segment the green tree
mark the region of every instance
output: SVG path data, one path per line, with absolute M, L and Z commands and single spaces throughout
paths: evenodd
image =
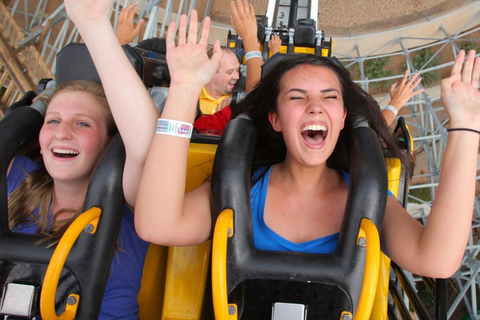
M 437 54 L 434 58 L 434 54 L 428 49 L 422 49 L 417 52 L 414 57 L 413 61 L 413 67 L 417 70 L 422 70 L 437 66 L 440 59 Z M 422 73 L 422 83 L 425 85 L 431 84 L 436 82 L 441 78 L 437 71 L 429 71 L 431 72 Z M 405 66 L 406 69 L 406 63 Z
M 462 43 L 458 44 L 459 48 L 465 50 L 465 52 L 467 52 L 471 50 L 475 50 L 477 53 L 480 52 L 480 45 L 476 43 L 472 42 L 460 42 Z
M 388 66 L 391 62 L 391 58 L 379 58 L 377 59 L 367 60 L 364 65 L 365 76 L 370 80 L 387 77 L 394 75 L 392 71 L 386 70 L 386 66 Z M 377 89 L 388 90 L 388 88 L 392 82 L 392 80 L 383 81 L 371 82 L 370 85 L 373 89 Z

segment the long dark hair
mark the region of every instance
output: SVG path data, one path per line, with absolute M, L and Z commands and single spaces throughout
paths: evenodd
M 410 172 L 410 162 L 406 155 L 397 144 L 389 131 L 376 100 L 352 81 L 348 71 L 328 58 L 305 54 L 296 54 L 287 57 L 280 61 L 275 66 L 257 85 L 255 89 L 246 96 L 244 100 L 240 102 L 235 110 L 234 116 L 245 112 L 251 119 L 258 131 L 258 138 L 252 165 L 253 169 L 282 162 L 285 160 L 287 149 L 281 132 L 275 132 L 268 118 L 269 112 L 277 112 L 277 98 L 280 92 L 280 84 L 283 77 L 288 71 L 302 65 L 309 65 L 326 67 L 335 73 L 341 85 L 343 101 L 347 112 L 345 127 L 340 133 L 336 147 L 327 162 L 328 167 L 348 171 L 348 165 L 346 151 L 348 138 L 351 133 L 351 124 L 354 119 L 363 118 L 367 120 L 371 128 L 376 132 L 383 147 L 384 157 L 398 157 Z

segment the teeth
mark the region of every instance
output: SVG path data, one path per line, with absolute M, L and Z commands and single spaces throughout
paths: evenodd
M 79 152 L 74 150 L 69 150 L 54 148 L 53 151 L 54 153 L 63 154 L 70 154 L 75 155 L 79 154 Z
M 311 125 L 307 125 L 302 128 L 302 131 L 308 131 L 306 130 L 317 131 L 325 131 L 327 130 L 325 126 L 318 124 L 309 124 Z

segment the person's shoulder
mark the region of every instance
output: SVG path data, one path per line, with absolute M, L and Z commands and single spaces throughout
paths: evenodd
M 259 167 L 259 168 L 255 170 L 252 176 L 252 186 L 255 185 L 256 185 L 256 183 L 264 177 L 265 177 L 265 175 L 269 173 L 269 172 L 273 166 L 262 166 L 264 167 Z
M 9 176 L 16 173 L 18 174 L 23 172 L 26 176 L 27 175 L 32 173 L 41 167 L 42 167 L 42 165 L 37 163 L 31 159 L 25 156 L 19 154 L 18 153 L 13 160 L 12 166 L 10 170 Z
M 16 155 L 13 161 L 7 177 L 8 185 L 8 192 L 9 194 L 19 186 L 30 174 L 34 172 L 42 166 L 31 159 L 25 156 L 21 155 Z

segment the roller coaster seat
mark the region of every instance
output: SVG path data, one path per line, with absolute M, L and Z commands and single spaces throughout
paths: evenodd
M 262 65 L 261 77 L 263 78 L 264 77 L 273 70 L 276 65 L 281 61 L 285 59 L 288 59 L 289 55 L 289 54 L 278 53 L 273 55 Z M 343 67 L 340 61 L 335 57 L 328 57 L 328 59 L 335 63 L 337 65 Z
M 50 247 L 50 242 L 38 245 L 39 236 L 11 232 L 8 228 L 8 213 L 6 197 L 6 171 L 11 160 L 19 150 L 31 140 L 37 138 L 38 132 L 42 125 L 45 106 L 41 99 L 31 103 L 35 94 L 29 91 L 17 104 L 10 107 L 11 113 L 0 122 L 2 153 L 1 161 L 2 165 L 1 189 L 2 203 L 0 234 L 2 248 L 0 256 L 2 263 L 2 278 L 5 291 L 3 297 L 13 297 L 18 289 L 17 284 L 29 283 L 38 288 L 42 285 L 40 310 L 47 319 L 56 319 L 56 310 L 63 310 L 68 297 L 68 301 L 63 316 L 67 319 L 75 317 L 79 319 L 89 319 L 97 317 L 99 311 L 120 225 L 124 204 L 122 182 L 123 167 L 125 156 L 123 145 L 119 136 L 113 139 L 97 165 L 85 199 L 84 210 L 90 209 L 80 216 L 70 227 L 57 245 Z M 79 79 L 98 81 L 98 75 L 84 45 L 73 44 L 64 49 L 57 58 L 57 83 Z M 97 225 L 92 232 L 80 232 L 78 238 L 70 232 L 81 223 Z M 130 59 L 139 73 L 148 74 L 145 64 L 134 63 L 138 56 L 132 55 Z M 52 265 L 54 273 L 62 271 L 58 294 L 56 284 L 58 280 L 50 278 Z M 30 312 L 24 311 L 16 316 L 34 316 L 37 312 L 36 303 L 32 303 Z M 74 247 L 68 247 L 67 253 L 57 254 L 63 243 L 69 243 Z M 48 88 L 41 95 L 52 95 L 54 88 Z M 95 206 L 101 209 L 91 211 Z M 16 303 L 12 299 L 6 303 Z M 101 213 L 101 218 L 98 223 L 98 217 Z
M 146 258 L 142 286 L 139 294 L 140 312 L 140 319 L 159 319 L 160 314 L 162 319 L 209 319 L 211 296 L 210 289 L 207 283 L 210 267 L 211 241 L 200 245 L 181 247 L 172 247 L 168 248 L 151 244 Z M 201 185 L 211 174 L 213 163 L 218 141 L 218 137 L 194 135 L 189 150 L 187 165 L 187 180 L 185 193 L 193 190 Z
M 242 319 L 270 318 L 271 306 L 277 302 L 293 301 L 293 304 L 279 304 L 277 313 L 296 310 L 303 315 L 307 304 L 309 317 L 327 319 L 343 316 L 350 317 L 352 311 L 335 312 L 335 308 L 342 308 L 353 302 L 338 285 L 320 281 L 316 284 L 314 280 L 320 270 L 324 271 L 325 266 L 317 266 L 312 270 L 298 268 L 302 262 L 312 267 L 314 258 L 295 253 L 286 253 L 293 256 L 290 261 L 282 254 L 266 252 L 259 253 L 247 239 L 252 237 L 250 228 L 243 227 L 242 223 L 252 224 L 250 219 L 233 217 L 236 211 L 229 208 L 245 209 L 245 205 L 235 200 L 246 194 L 248 188 L 238 186 L 225 188 L 226 181 L 239 181 L 248 184 L 250 178 L 230 172 L 220 174 L 226 176 L 216 184 L 217 176 L 213 177 L 214 189 L 220 186 L 222 190 L 214 197 L 222 203 L 214 207 L 222 212 L 218 218 L 214 236 L 213 253 L 213 279 L 215 312 L 217 319 L 236 319 L 243 313 Z M 372 269 L 372 263 L 377 265 L 378 271 L 376 282 L 364 275 L 359 274 L 360 282 L 368 281 L 372 284 L 366 287 L 364 282 L 359 305 L 364 319 L 386 319 L 387 315 L 390 266 L 390 259 L 381 253 L 377 246 L 377 255 L 364 270 Z M 397 197 L 400 180 L 404 179 L 399 159 L 387 159 L 388 171 L 388 187 Z M 224 142 L 221 142 L 215 162 L 222 163 Z M 291 281 L 292 278 L 300 278 L 301 271 L 308 273 L 306 281 Z M 250 232 L 249 235 L 236 240 L 231 238 L 243 232 Z M 232 145 L 228 149 L 230 153 L 240 146 L 228 140 Z M 245 144 L 245 127 L 241 125 L 242 144 Z M 230 127 L 222 139 L 232 139 Z M 236 162 L 233 167 L 245 170 L 244 166 Z M 249 132 L 247 139 L 249 145 L 253 134 Z M 245 158 L 236 161 L 243 161 L 251 156 L 248 152 Z M 243 147 L 239 154 L 245 154 L 246 150 Z M 289 265 L 279 269 L 280 263 Z M 330 255 L 325 258 L 335 260 L 334 256 Z M 286 272 L 286 275 L 279 276 L 278 272 Z M 339 278 L 344 279 L 344 275 L 336 274 Z M 238 155 L 231 155 L 232 158 L 238 159 Z M 310 295 L 300 296 L 307 291 Z M 322 311 L 314 310 L 320 306 Z M 371 241 L 367 235 L 367 244 Z M 288 319 L 294 319 L 291 313 Z M 360 228 L 359 234 L 365 231 Z M 243 276 L 243 282 L 238 281 Z M 234 121 L 230 126 L 236 125 Z M 214 168 L 215 174 L 219 174 Z M 372 286 L 377 288 L 372 290 Z
M 89 210 L 87 216 L 90 217 L 80 229 L 78 237 L 67 230 L 61 242 L 65 239 L 73 245 L 67 258 L 60 256 L 53 266 L 50 262 L 57 252 L 58 245 L 50 247 L 51 242 L 36 244 L 41 236 L 18 233 L 10 231 L 8 225 L 7 188 L 6 172 L 11 160 L 23 146 L 36 137 L 43 123 L 44 104 L 40 99 L 29 106 L 22 106 L 17 108 L 0 122 L 0 148 L 2 152 L 0 158 L 2 169 L 0 180 L 1 209 L 0 214 L 0 257 L 3 293 L 2 313 L 24 317 L 31 317 L 38 313 L 37 304 L 38 295 L 41 295 L 41 303 L 42 315 L 45 308 L 48 319 L 56 319 L 56 310 L 62 310 L 65 306 L 64 319 L 88 319 L 95 318 L 98 314 L 115 245 L 120 223 L 118 212 L 122 212 L 124 206 L 123 191 L 121 183 L 125 157 L 123 145 L 119 136 L 113 139 L 99 161 L 89 186 L 83 210 Z M 27 284 L 32 287 L 32 297 L 19 297 L 33 301 L 29 308 L 11 310 L 8 305 L 14 306 L 17 301 L 8 299 L 23 290 L 22 286 Z M 58 279 L 49 277 L 49 270 L 55 270 L 61 278 L 58 294 L 57 289 Z M 92 222 L 94 226 L 91 233 L 82 230 L 86 225 Z M 97 220 L 101 211 L 101 220 Z M 45 291 L 48 297 L 43 299 Z M 84 213 L 79 217 L 85 217 Z
M 250 209 L 250 163 L 257 134 L 247 117 L 240 117 L 231 121 L 218 147 L 212 180 L 213 206 L 214 214 L 218 215 L 213 242 L 212 281 L 216 319 L 284 319 L 278 315 L 284 312 L 296 313 L 297 318 L 293 318 L 291 313 L 288 319 L 327 319 L 356 316 L 363 320 L 372 315 L 372 319 L 386 319 L 387 309 L 390 260 L 380 252 L 380 245 L 372 245 L 372 235 L 380 229 L 385 207 L 388 174 L 388 187 L 397 197 L 407 193 L 401 190 L 406 177 L 399 159 L 387 159 L 387 166 L 381 152 L 376 135 L 364 124 L 355 127 L 348 158 L 362 162 L 362 168 L 355 168 L 356 162 L 349 161 L 352 180 L 349 195 L 349 202 L 340 234 L 345 238 L 335 253 L 326 255 L 314 255 L 291 252 L 270 252 L 257 250 L 253 244 L 252 225 Z M 262 78 L 278 63 L 289 55 L 276 54 L 262 66 Z M 361 246 L 363 236 L 377 254 L 366 253 L 370 249 Z M 368 226 L 364 225 L 365 220 L 373 221 L 375 227 Z M 347 255 L 341 256 L 345 246 L 349 246 Z M 409 130 L 399 125 L 403 135 Z M 372 268 L 378 271 L 374 274 L 368 274 Z M 272 312 L 272 305 L 277 313 L 278 318 Z M 406 136 L 401 138 L 410 141 Z M 365 197 L 359 195 L 364 192 Z M 280 302 L 289 304 L 276 304 Z
M 200 319 L 203 314 L 208 313 L 208 304 L 211 299 L 205 298 L 210 290 L 207 286 L 207 277 L 210 265 L 211 242 L 196 246 L 168 248 L 151 244 L 146 257 L 141 288 L 138 297 L 140 308 L 139 315 L 141 319 L 158 319 L 160 314 L 162 319 Z M 152 96 L 161 113 L 168 91 L 169 77 L 165 61 L 161 55 L 155 58 L 151 53 L 141 49 L 124 46 L 124 50 Z M 211 174 L 214 156 L 219 137 L 210 136 L 194 135 L 191 140 L 187 168 L 186 192 L 194 189 L 202 184 Z M 65 82 L 72 77 L 85 77 L 84 70 L 88 70 L 98 78 L 95 68 L 83 44 L 71 44 L 61 51 L 63 55 L 59 59 L 62 65 L 68 65 L 81 57 L 86 61 L 83 65 L 68 69 L 68 74 L 64 75 L 58 74 L 58 78 Z
M 342 229 L 340 232 L 338 250 L 328 256 L 297 253 L 296 252 L 270 252 L 256 249 L 253 242 L 250 202 L 250 164 L 257 133 L 248 119 L 242 117 L 230 121 L 220 143 L 215 157 L 215 167 L 212 176 L 213 210 L 218 216 L 213 239 L 212 286 L 216 319 L 233 319 L 242 316 L 242 319 L 271 318 L 272 306 L 277 302 L 291 303 L 289 308 L 298 308 L 302 314 L 308 308 L 308 318 L 298 315 L 298 319 L 337 319 L 346 314 L 351 316 L 361 309 L 369 309 L 373 303 L 372 297 L 369 308 L 364 307 L 360 300 L 367 299 L 362 288 L 364 275 L 369 274 L 368 284 L 376 287 L 378 275 L 368 273 L 373 269 L 372 264 L 378 267 L 380 249 L 377 229 L 381 225 L 387 197 L 387 173 L 376 135 L 362 122 L 355 128 L 355 141 L 351 141 L 349 158 L 357 161 L 350 161 L 351 188 Z M 370 247 L 375 248 L 374 234 L 377 235 L 376 254 L 371 255 L 369 247 L 364 246 L 365 237 Z M 364 226 L 367 220 L 374 223 L 369 227 Z M 279 306 L 280 310 L 286 306 Z
M 71 43 L 59 52 L 57 56 L 57 70 L 56 79 L 57 83 L 61 83 L 76 80 L 88 80 L 99 83 L 100 79 L 85 44 L 75 43 Z M 142 80 L 146 87 L 159 86 L 159 87 L 168 86 L 170 82 L 170 78 L 165 57 L 162 55 L 147 51 L 124 44 L 123 48 L 125 53 Z
M 256 15 L 257 23 L 257 37 L 259 42 L 262 43 L 265 41 L 266 35 L 266 26 L 268 22 L 268 18 L 264 15 Z M 243 52 L 243 42 L 241 38 L 237 35 L 232 33 L 230 29 L 227 34 L 227 39 L 228 45 L 226 46 L 232 49 L 242 50 Z M 243 54 L 240 56 L 243 57 Z
M 275 34 L 279 36 L 282 42 L 279 53 L 308 53 L 328 57 L 332 56 L 333 47 L 332 49 L 333 42 L 332 38 L 327 40 L 322 30 L 317 30 L 315 20 L 311 19 L 298 19 L 295 27 L 289 28 L 283 27 L 268 27 L 268 18 L 265 16 L 257 15 L 257 26 L 258 28 L 257 37 L 261 45 L 261 50 L 264 62 L 270 57 L 269 46 L 269 42 L 272 35 Z M 243 42 L 238 36 L 229 31 L 227 35 L 227 46 L 233 49 L 243 52 Z M 245 59 L 242 64 L 246 64 Z
M 151 245 L 146 259 L 141 289 L 139 293 L 140 315 L 141 319 L 158 319 L 159 315 L 171 319 L 179 315 L 184 319 L 198 319 L 203 311 L 207 275 L 210 262 L 210 243 L 201 246 L 181 248 L 168 248 Z M 83 271 L 77 274 L 77 269 L 71 265 L 81 259 L 84 264 L 78 263 L 85 270 L 93 270 L 84 265 L 88 262 L 88 266 L 99 266 L 95 259 L 81 258 L 82 249 L 78 254 L 78 247 L 82 248 L 87 240 L 83 240 L 86 236 L 82 234 L 79 239 L 80 244 L 74 244 L 71 255 L 75 258 L 68 257 L 66 263 L 67 271 L 62 272 L 61 284 L 65 287 L 78 291 L 78 285 L 71 287 L 76 281 L 68 279 L 80 277 L 80 287 L 90 289 L 91 297 L 81 296 L 81 302 L 74 305 L 78 308 L 76 315 L 78 319 L 93 319 L 98 312 L 108 271 L 109 263 L 116 239 L 114 220 L 110 220 L 110 228 L 101 224 L 97 234 L 101 234 L 104 230 L 111 230 L 109 241 L 104 241 L 98 246 L 100 254 L 95 254 L 97 245 L 87 245 L 88 249 L 97 257 L 103 257 L 102 269 L 95 269 L 95 276 Z M 12 234 L 6 225 L 6 199 L 2 204 L 2 221 L 0 237 L 6 236 L 7 240 L 2 239 L 0 245 L 10 247 L 0 253 L 1 260 L 26 260 L 26 263 L 15 263 L 15 268 L 25 268 L 27 262 L 39 260 L 43 266 L 34 274 L 40 285 L 54 248 L 45 248 L 48 243 L 40 247 L 33 245 L 39 238 L 34 236 Z M 1 158 L 4 170 L 1 183 L 5 183 L 5 163 L 9 164 L 9 158 L 31 139 L 35 137 L 43 122 L 43 115 L 33 108 L 15 106 L 11 119 L 16 118 L 13 122 L 9 120 L 0 122 L 0 131 L 9 133 L 1 135 L 0 143 L 11 136 L 16 138 L 6 140 L 7 148 L 2 143 L 2 153 Z M 57 83 L 80 79 L 98 81 L 98 75 L 84 44 L 71 44 L 62 50 L 57 59 Z M 160 95 L 160 100 L 164 100 L 169 88 L 157 86 L 169 84 L 168 71 L 164 60 L 157 60 L 138 49 L 128 47 L 124 47 L 126 54 L 150 91 Z M 187 190 L 194 188 L 200 184 L 210 175 L 218 137 L 193 137 L 190 151 Z M 121 176 L 124 157 L 122 140 L 118 137 L 115 141 L 115 151 L 120 148 L 120 155 L 115 155 L 113 160 L 106 160 L 102 163 L 112 162 L 111 166 L 107 166 L 109 179 L 105 179 L 105 174 L 99 174 L 102 178 L 94 179 L 98 185 L 100 179 L 110 183 L 116 177 L 116 183 L 109 189 L 114 189 L 123 208 L 123 194 L 121 186 Z M 60 292 L 56 294 L 58 311 L 67 301 L 66 293 Z M 17 245 L 11 246 L 12 238 L 28 238 Z M 94 289 L 84 280 L 85 274 L 96 283 Z M 106 193 L 95 188 L 95 193 L 100 196 Z M 102 217 L 102 221 L 107 221 L 108 210 Z M 25 104 L 30 104 L 32 99 L 27 95 Z M 14 276 L 1 276 L 9 282 Z M 25 258 L 21 253 L 34 252 Z M 0 196 L 6 197 L 6 192 L 2 189 Z M 15 288 L 11 287 L 9 294 L 13 295 Z M 105 205 L 106 210 L 116 204 Z M 86 206 L 93 202 L 98 203 L 87 199 Z M 41 249 L 41 255 L 35 249 Z M 18 249 L 13 253 L 12 248 Z M 192 281 L 191 276 L 197 281 Z
M 302 47 L 314 47 L 316 43 L 316 25 L 314 19 L 301 19 L 297 21 L 297 26 L 295 27 L 294 40 L 294 45 Z

